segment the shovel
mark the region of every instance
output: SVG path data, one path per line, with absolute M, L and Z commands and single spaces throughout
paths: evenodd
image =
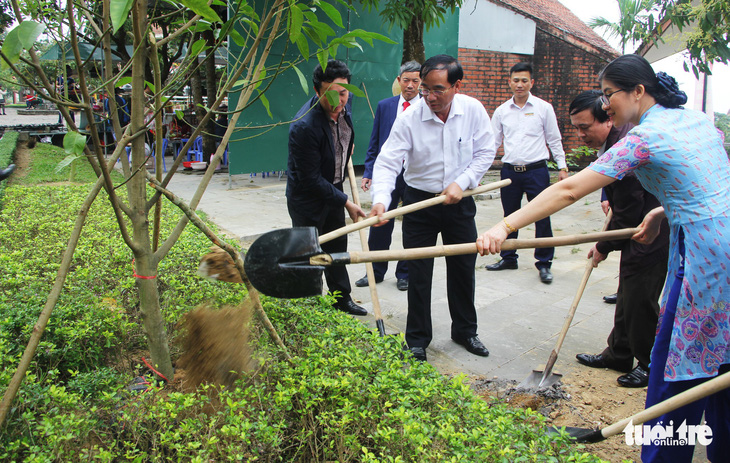
M 295 298 L 319 295 L 322 293 L 322 274 L 325 266 L 358 263 L 421 259 L 437 257 L 477 253 L 476 243 L 468 243 L 396 250 L 360 252 L 348 252 L 328 254 L 322 252 L 318 242 L 317 230 L 313 227 L 299 227 L 272 231 L 264 234 L 253 243 L 246 254 L 244 265 L 247 274 L 254 287 L 263 294 L 281 298 Z M 609 240 L 629 238 L 639 231 L 638 227 L 578 235 L 569 235 L 560 237 L 506 240 L 502 245 L 502 250 L 551 247 Z
M 601 429 L 597 429 L 570 427 L 548 428 L 548 434 L 559 433 L 558 429 L 564 429 L 567 434 L 580 443 L 593 443 L 600 442 L 623 431 L 630 425 L 638 425 L 713 394 L 730 387 L 730 372 L 727 372 L 650 407 L 618 422 Z
M 436 205 L 443 203 L 446 199 L 446 195 L 438 195 L 431 198 L 385 212 L 381 217 L 371 217 L 332 231 L 322 235 L 319 238 L 319 243 L 322 244 L 349 233 L 355 231 L 367 228 L 378 223 L 382 220 L 387 220 Z M 462 197 L 467 197 L 506 187 L 511 183 L 511 179 L 508 179 L 490 183 L 463 192 Z
M 382 338 L 386 334 L 380 305 L 372 263 L 366 263 L 366 274 L 373 307 L 373 311 L 376 321 L 376 326 Z M 347 165 L 349 181 L 351 186 L 352 200 L 356 205 L 360 206 L 359 194 L 357 190 L 356 180 L 351 157 Z M 364 228 L 359 228 L 359 236 L 361 243 L 362 251 L 369 251 L 369 245 Z M 364 221 L 360 217 L 358 223 Z M 320 238 L 320 243 L 323 241 Z
M 551 352 L 543 372 L 535 370 L 524 380 L 518 385 L 518 389 L 535 389 L 537 390 L 549 388 L 556 383 L 562 378 L 562 374 L 552 374 L 552 370 L 556 361 L 563 342 L 574 317 L 576 310 L 593 269 L 593 264 L 592 259 L 588 259 L 585 268 L 583 276 L 568 312 L 565 318 L 564 323 L 555 346 Z M 605 220 L 602 231 L 606 230 L 610 222 L 613 213 L 610 210 Z

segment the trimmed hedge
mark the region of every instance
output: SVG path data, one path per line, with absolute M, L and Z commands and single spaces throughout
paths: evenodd
M 14 131 L 8 132 L 6 131 L 0 139 L 0 169 L 4 169 L 13 161 L 19 133 Z M 0 182 L 0 209 L 2 209 L 3 197 L 7 182 L 7 180 Z

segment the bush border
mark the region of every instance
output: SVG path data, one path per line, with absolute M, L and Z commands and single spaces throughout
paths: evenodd
M 19 136 L 19 132 L 13 131 L 5 132 L 0 140 L 0 168 L 4 168 L 11 164 L 14 159 L 17 147 L 17 143 Z M 2 207 L 4 192 L 7 184 L 7 180 L 0 183 L 0 209 Z

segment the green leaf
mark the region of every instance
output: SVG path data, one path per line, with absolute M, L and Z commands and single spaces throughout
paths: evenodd
M 235 44 L 241 47 L 245 47 L 246 41 L 242 35 L 235 29 L 231 29 L 229 32 L 229 37 L 233 40 Z
M 307 80 L 302 72 L 295 66 L 293 66 L 294 71 L 296 72 L 299 79 L 300 84 L 305 94 L 307 94 L 309 90 L 309 85 Z
M 208 4 L 207 0 L 180 0 L 180 3 L 192 10 L 196 14 L 200 15 L 207 20 L 213 22 L 222 22 L 220 18 L 217 14 Z
M 328 101 L 332 107 L 336 107 L 339 103 L 339 95 L 337 91 L 333 90 L 328 90 L 325 92 L 325 96 Z
M 70 131 L 64 136 L 63 143 L 63 147 L 65 152 L 70 155 L 74 155 L 79 156 L 83 154 L 84 148 L 86 144 L 86 137 L 78 132 L 76 131 Z
M 324 49 L 319 49 L 317 52 L 317 58 L 321 67 L 323 71 L 326 70 L 327 62 L 328 62 L 329 54 L 328 50 Z
M 365 93 L 358 87 L 354 85 L 342 83 L 338 85 L 340 85 L 345 88 L 356 96 L 361 97 L 365 97 Z
M 113 28 L 113 32 L 117 32 L 124 24 L 129 17 L 129 16 L 134 0 L 111 0 L 110 5 L 110 17 Z
M 296 42 L 297 47 L 301 55 L 306 59 L 308 59 L 310 54 L 309 45 L 309 44 L 306 37 L 307 36 L 301 35 L 300 36 Z
M 78 156 L 73 154 L 71 154 L 67 156 L 55 167 L 54 172 L 57 173 L 61 172 L 61 171 L 67 167 L 77 159 L 82 158 L 82 156 Z
M 175 114 L 177 119 L 179 120 L 183 120 L 184 118 L 184 112 L 181 110 L 175 110 Z
M 3 42 L 2 51 L 11 63 L 17 63 L 20 58 L 20 54 L 23 49 L 30 49 L 35 43 L 39 35 L 45 30 L 45 26 L 32 21 L 25 21 L 9 32 Z M 3 59 L 2 64 L 3 69 L 8 68 L 7 64 Z
M 332 5 L 324 1 L 315 1 L 314 3 L 317 7 L 321 8 L 324 12 L 332 21 L 334 23 L 341 28 L 344 27 L 341 16 L 338 10 Z
M 270 118 L 273 118 L 270 108 L 270 106 L 269 102 L 264 93 L 259 93 L 259 98 L 262 103 L 264 106 Z
M 116 82 L 115 87 L 120 87 L 127 84 L 131 84 L 132 78 L 130 77 L 122 77 Z
M 196 56 L 198 55 L 204 50 L 206 42 L 205 39 L 200 39 L 193 43 L 191 47 L 190 55 L 192 56 Z
M 21 23 L 18 27 L 18 37 L 22 47 L 27 50 L 31 48 L 36 43 L 38 36 L 44 32 L 46 28 L 45 25 L 29 20 Z
M 22 48 L 18 35 L 18 28 L 15 28 L 8 33 L 2 45 L 2 52 L 8 59 L 12 63 L 16 63 L 19 61 Z M 6 69 L 9 67 L 5 60 L 1 60 L 2 69 Z
M 304 20 L 302 12 L 296 5 L 289 8 L 289 33 L 290 41 L 296 42 L 300 36 L 303 23 Z

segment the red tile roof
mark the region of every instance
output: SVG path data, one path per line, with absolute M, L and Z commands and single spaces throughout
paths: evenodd
M 488 0 L 493 3 L 507 7 L 518 13 L 529 16 L 533 18 L 544 22 L 560 30 L 601 50 L 609 51 L 615 54 L 616 50 L 561 3 L 557 0 Z

